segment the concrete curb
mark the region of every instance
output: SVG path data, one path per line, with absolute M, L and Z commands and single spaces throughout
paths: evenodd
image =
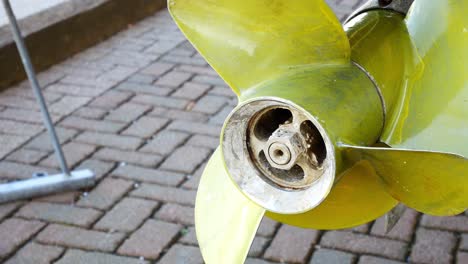
M 37 14 L 20 21 L 21 28 L 26 36 L 25 40 L 37 73 L 109 37 L 133 23 L 153 14 L 166 6 L 166 0 L 101 0 L 99 1 L 84 1 L 79 4 L 73 1 L 59 5 L 48 10 Z M 0 27 L 1 40 L 0 45 L 0 90 L 4 89 L 9 86 L 26 78 L 16 47 L 11 37 L 5 38 L 10 34 L 5 32 L 6 27 Z

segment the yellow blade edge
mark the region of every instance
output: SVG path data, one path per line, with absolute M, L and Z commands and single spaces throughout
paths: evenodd
M 468 8 L 468 0 L 439 0 L 435 1 L 415 0 L 406 19 L 406 24 L 410 38 L 415 47 L 411 65 L 407 65 L 407 70 L 395 109 L 389 116 L 385 130 L 382 136 L 382 141 L 393 147 L 446 152 L 468 156 L 468 109 L 467 105 L 468 95 L 468 77 L 467 73 L 468 51 L 468 39 L 467 35 L 468 19 L 466 12 Z
M 291 215 L 278 214 L 267 212 L 267 216 L 278 221 L 288 224 L 300 227 L 327 230 L 349 228 L 363 224 L 373 220 L 383 215 L 399 203 L 392 198 L 384 188 L 379 178 L 375 173 L 371 165 L 367 161 L 362 161 L 357 163 L 350 169 L 346 171 L 332 189 L 330 193 L 324 201 L 317 207 L 310 211 L 301 214 Z
M 204 259 L 207 264 L 234 264 L 243 263 L 248 253 L 249 249 L 265 211 L 263 208 L 253 203 L 240 192 L 231 180 L 225 168 L 221 154 L 221 150 L 217 149 L 208 163 L 202 176 L 197 193 L 195 211 L 195 223 L 198 242 Z
M 300 0 L 296 1 L 280 0 L 273 1 L 257 0 L 242 1 L 234 0 L 168 0 L 168 7 L 173 19 L 188 39 L 237 94 L 253 86 L 281 75 L 293 69 L 304 65 L 319 64 L 349 63 L 350 50 L 348 40 L 341 24 L 327 4 L 322 0 Z
M 440 216 L 453 215 L 464 212 L 468 206 L 468 159 L 464 157 L 453 154 L 446 153 L 408 150 L 383 148 L 376 148 L 349 146 L 343 146 L 344 153 L 345 157 L 351 161 L 362 160 L 370 162 L 381 179 L 384 187 L 393 197 L 408 206 L 423 213 Z

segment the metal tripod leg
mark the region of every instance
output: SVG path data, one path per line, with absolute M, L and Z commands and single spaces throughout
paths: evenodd
M 29 198 L 35 196 L 62 191 L 87 187 L 94 185 L 95 177 L 93 173 L 89 170 L 70 172 L 59 141 L 39 84 L 27 50 L 9 1 L 10 0 L 2 0 L 4 5 L 5 10 L 10 23 L 14 39 L 31 86 L 33 90 L 40 107 L 44 122 L 50 136 L 56 155 L 58 159 L 62 173 L 57 175 L 29 179 L 0 185 L 0 203 L 20 199 Z

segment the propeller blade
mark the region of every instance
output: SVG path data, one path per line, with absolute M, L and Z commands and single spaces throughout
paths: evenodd
M 338 182 L 332 189 L 330 193 L 324 201 L 318 206 L 312 210 L 301 214 L 292 215 L 276 214 L 267 211 L 267 216 L 281 222 L 305 228 L 309 228 L 326 230 L 346 228 L 357 226 L 373 220 L 383 215 L 399 203 L 389 195 L 386 191 L 369 162 L 362 161 L 357 163 L 350 169 L 343 174 Z
M 205 262 L 209 264 L 214 263 L 231 263 L 235 264 L 244 262 L 261 220 L 264 214 L 265 210 L 252 202 L 241 193 L 234 184 L 227 173 L 221 154 L 221 150 L 217 149 L 208 163 L 201 179 L 197 194 L 195 210 L 195 219 L 197 239 Z
M 293 69 L 304 65 L 321 64 L 349 63 L 349 45 L 347 37 L 339 21 L 331 10 L 323 0 L 305 0 L 295 1 L 279 0 L 275 1 L 255 0 L 246 1 L 230 0 L 169 0 L 168 4 L 170 12 L 178 26 L 195 47 L 237 94 L 260 83 L 277 77 Z
M 420 149 L 455 153 L 467 157 L 468 153 L 468 109 L 467 105 L 468 95 L 468 77 L 467 73 L 468 51 L 468 40 L 466 32 L 468 25 L 468 17 L 465 12 L 468 8 L 468 1 L 450 0 L 427 1 L 423 0 L 416 0 L 406 18 L 406 23 L 411 40 L 415 47 L 413 59 L 413 66 L 408 71 L 395 108 L 388 121 L 382 137 L 382 141 L 393 147 L 401 148 Z
M 343 154 L 348 161 L 352 162 L 365 160 L 371 163 L 377 174 L 381 178 L 384 188 L 397 200 L 414 209 L 427 214 L 443 216 L 448 215 L 453 215 L 464 212 L 468 206 L 468 159 L 464 157 L 453 154 L 446 153 L 384 148 L 375 148 L 352 146 L 342 146 Z

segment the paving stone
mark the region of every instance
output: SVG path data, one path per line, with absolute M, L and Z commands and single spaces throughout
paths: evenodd
M 393 260 L 387 259 L 371 256 L 366 256 L 366 255 L 360 257 L 358 264 L 403 264 L 404 262 L 397 261 Z
M 20 122 L 9 120 L 0 119 L 0 133 L 17 135 L 18 136 L 34 136 L 41 132 L 44 128 L 43 127 L 39 125 L 29 124 L 22 122 Z
M 144 138 L 148 138 L 154 135 L 169 123 L 169 120 L 167 119 L 155 117 L 150 117 L 144 116 L 139 119 L 132 124 L 132 125 L 122 132 L 123 135 L 127 135 L 139 137 Z
M 199 66 L 207 66 L 207 62 L 204 59 L 200 58 L 189 57 L 183 56 L 170 55 L 166 55 L 160 58 L 161 61 L 177 64 L 183 64 Z
M 457 255 L 457 259 L 456 263 L 462 264 L 463 263 L 468 263 L 468 252 L 458 252 Z
M 256 236 L 253 241 L 251 246 L 249 250 L 248 256 L 251 257 L 261 257 L 261 256 L 266 248 L 266 246 L 270 240 L 266 238 L 258 236 Z
M 34 110 L 38 111 L 39 110 L 39 106 L 35 100 L 33 99 L 27 99 L 23 97 L 15 96 L 6 96 L 2 94 L 2 96 L 0 96 L 0 105 L 4 106 L 20 108 Z
M 221 86 L 229 87 L 228 86 L 221 78 L 217 76 L 205 75 L 198 75 L 194 77 L 192 81 L 198 83 L 206 84 L 210 85 Z
M 182 121 L 174 121 L 174 122 L 170 124 L 168 128 L 169 130 L 173 130 L 185 132 L 192 133 L 202 134 L 210 136 L 219 136 L 219 135 L 221 131 L 221 127 L 222 126 L 203 123 L 194 122 Z
M 109 80 L 117 82 L 120 82 L 126 79 L 138 70 L 134 67 L 127 67 L 118 65 L 114 68 L 99 76 L 99 79 L 105 80 Z
M 0 118 L 3 119 L 8 119 L 14 121 L 31 123 L 41 125 L 43 124 L 43 120 L 41 112 L 37 111 L 15 108 L 8 108 L 1 112 L 0 113 Z M 61 117 L 57 115 L 50 115 L 53 122 L 56 122 Z
M 89 207 L 104 210 L 108 209 L 120 199 L 124 195 L 132 188 L 133 184 L 132 182 L 120 179 L 106 178 L 95 187 L 88 195 L 81 198 L 77 205 L 84 207 Z
M 36 202 L 55 203 L 59 203 L 71 205 L 74 204 L 77 199 L 80 195 L 81 193 L 77 191 L 67 191 L 65 192 L 61 192 L 54 194 L 44 196 L 32 199 L 32 201 Z
M 108 80 L 107 80 L 100 78 L 92 78 L 69 75 L 64 78 L 60 80 L 60 83 L 67 84 L 92 87 L 108 90 L 109 89 L 116 84 L 115 83 L 115 82 Z
M 22 204 L 19 202 L 10 202 L 8 203 L 0 204 L 0 221 L 2 220 L 9 215 L 18 208 Z
M 138 83 L 134 83 L 129 81 L 127 82 L 121 83 L 116 89 L 120 90 L 134 93 L 139 94 L 146 94 L 158 96 L 165 96 L 173 92 L 173 88 L 168 87 L 164 87 L 157 85 L 144 84 Z
M 155 216 L 157 218 L 165 221 L 178 223 L 184 225 L 194 225 L 194 210 L 192 207 L 184 206 L 177 204 L 164 204 L 161 209 L 159 209 Z
M 85 132 L 77 137 L 76 141 L 94 145 L 104 146 L 107 147 L 116 148 L 124 150 L 135 150 L 142 143 L 141 139 L 134 137 L 119 135 L 103 133 L 89 132 Z
M 161 264 L 203 264 L 204 262 L 200 250 L 196 247 L 189 246 L 176 244 L 177 245 L 172 246 L 169 250 L 159 262 Z
M 220 111 L 215 115 L 209 119 L 209 123 L 215 124 L 218 125 L 223 125 L 226 119 L 233 109 L 233 107 L 229 105 L 227 105 Z
M 223 86 L 215 86 L 214 88 L 209 91 L 209 94 L 215 95 L 224 96 L 228 98 L 236 98 L 237 100 L 237 96 L 229 87 Z
M 158 203 L 156 202 L 140 199 L 132 198 L 125 198 L 115 206 L 102 218 L 96 223 L 94 227 L 98 229 L 107 230 L 115 230 L 129 232 L 135 230 L 145 219 L 151 215 L 153 210 L 158 206 Z
M 99 180 L 106 175 L 113 169 L 115 165 L 113 163 L 95 160 L 89 159 L 80 164 L 80 166 L 76 169 L 91 169 L 95 176 L 97 180 Z
M 26 205 L 20 209 L 16 215 L 28 218 L 36 219 L 53 222 L 75 225 L 82 226 L 86 227 L 91 225 L 97 218 L 101 216 L 101 212 L 93 209 L 87 208 L 81 208 L 68 205 L 57 204 L 47 203 L 31 202 Z
M 270 237 L 274 235 L 279 225 L 279 223 L 278 222 L 267 217 L 263 217 L 258 229 L 257 230 L 257 235 L 263 236 L 266 237 Z
M 193 174 L 186 177 L 187 181 L 183 183 L 182 187 L 184 188 L 191 189 L 197 189 L 202 175 L 206 166 L 207 162 L 201 164 L 198 168 Z
M 342 231 L 329 231 L 324 234 L 321 240 L 320 244 L 327 247 L 364 254 L 373 254 L 395 259 L 404 259 L 407 249 L 406 243 L 398 241 L 381 238 L 360 234 Z
M 190 140 L 185 144 L 189 145 L 203 147 L 213 149 L 217 148 L 220 144 L 220 140 L 219 137 L 214 137 L 202 135 L 194 135 L 194 136 L 190 138 Z
M 167 109 L 163 112 L 161 112 L 161 109 L 156 109 L 150 114 L 153 115 L 160 116 L 172 119 L 199 122 L 204 122 L 208 120 L 208 116 L 204 114 L 195 112 L 181 110 L 173 109 Z
M 247 258 L 245 264 L 271 264 L 275 263 L 273 262 L 266 261 L 262 259 L 252 258 Z
M 96 150 L 96 146 L 95 146 L 73 142 L 69 142 L 62 147 L 62 149 L 66 158 L 67 163 L 69 167 L 73 167 L 91 154 Z M 59 167 L 59 163 L 55 154 L 56 153 L 52 153 L 49 157 L 41 162 L 40 165 L 48 167 L 52 167 L 57 168 Z
M 125 124 L 114 122 L 102 120 L 94 120 L 88 119 L 72 116 L 70 116 L 63 120 L 59 125 L 63 127 L 75 129 L 82 130 L 97 132 L 103 132 L 114 133 L 119 131 L 125 127 Z
M 177 188 L 160 186 L 153 184 L 143 183 L 138 188 L 131 192 L 131 195 L 134 196 L 143 198 L 152 199 L 163 202 L 176 203 L 184 205 L 195 206 L 196 191 L 190 190 L 186 190 Z
M 352 254 L 341 251 L 326 249 L 317 249 L 313 254 L 310 264 L 351 264 L 355 262 L 356 256 Z
M 153 76 L 149 74 L 145 73 L 138 73 L 129 77 L 125 83 L 129 83 L 146 84 L 150 84 L 157 79 L 157 76 Z M 120 89 L 120 84 L 118 88 L 117 86 L 116 89 Z
M 132 103 L 149 105 L 153 106 L 164 107 L 179 109 L 183 109 L 187 106 L 189 101 L 184 99 L 172 98 L 168 97 L 158 96 L 143 94 L 137 94 L 131 101 Z
M 95 252 L 89 252 L 78 250 L 68 250 L 66 253 L 59 261 L 55 262 L 57 264 L 74 264 L 78 263 L 95 264 L 143 264 L 150 263 L 137 258 L 132 258 L 128 257 L 118 256 L 110 254 Z
M 180 132 L 171 131 L 163 130 L 156 135 L 150 142 L 143 146 L 139 151 L 144 152 L 154 153 L 162 155 L 166 155 L 172 152 L 175 148 L 183 143 L 189 136 L 188 134 Z
M 468 234 L 462 234 L 460 243 L 459 248 L 459 249 L 466 250 L 468 251 Z M 0 214 L 0 220 L 1 218 L 1 213 Z M 1 208 L 0 210 L 1 211 Z
M 207 114 L 214 114 L 220 111 L 222 107 L 226 104 L 228 100 L 224 97 L 218 96 L 208 95 L 206 95 L 200 99 L 192 109 L 192 111 L 199 112 Z
M 105 91 L 106 90 L 100 87 L 90 87 L 78 85 L 56 83 L 47 87 L 47 91 L 50 91 L 69 95 L 78 96 L 93 97 L 97 96 Z
M 25 164 L 7 161 L 2 161 L 0 164 L 0 178 L 7 179 L 27 179 L 32 178 L 33 174 L 41 172 L 42 173 L 46 173 L 53 174 L 57 172 L 57 170 L 40 166 L 33 166 Z
M 73 115 L 88 119 L 102 119 L 108 112 L 107 110 L 98 108 L 90 107 L 81 107 L 81 108 L 74 112 Z
M 8 260 L 5 264 L 47 264 L 51 263 L 61 255 L 64 249 L 59 247 L 53 246 L 42 245 L 35 243 L 31 242 L 18 251 L 13 257 Z
M 49 134 L 47 132 L 43 132 L 28 143 L 26 145 L 27 148 L 36 149 L 45 151 L 49 151 L 49 152 L 54 150 L 51 141 Z M 55 129 L 60 143 L 62 144 L 66 142 L 77 135 L 79 133 L 77 130 L 64 128 L 60 127 L 56 127 Z
M 366 224 L 365 224 L 350 228 L 346 229 L 343 229 L 343 231 L 349 231 L 356 232 L 360 233 L 367 234 L 369 233 L 370 227 L 372 223 L 368 223 Z
M 141 256 L 147 259 L 157 259 L 162 252 L 177 236 L 181 227 L 180 225 L 158 221 L 150 219 L 143 224 L 143 226 L 133 233 L 123 244 L 118 250 L 119 254 L 134 256 Z
M 151 64 L 141 71 L 141 73 L 145 74 L 159 77 L 161 76 L 170 70 L 174 67 L 174 64 L 170 63 L 154 62 L 156 63 Z
M 430 230 L 421 228 L 416 231 L 416 239 L 415 243 L 412 248 L 410 258 L 411 262 L 422 263 L 451 263 L 453 258 L 451 254 L 456 245 L 456 239 L 455 234 L 443 231 Z
M 184 146 L 177 149 L 162 163 L 161 168 L 173 171 L 181 172 L 186 173 L 191 173 L 210 155 L 212 151 L 208 149 L 200 147 Z
M 63 97 L 58 101 L 50 105 L 49 110 L 51 114 L 55 114 L 63 116 L 67 115 L 73 112 L 82 106 L 86 104 L 91 101 L 92 97 L 75 96 L 71 96 L 67 95 Z
M 440 229 L 452 231 L 464 232 L 468 232 L 468 217 L 466 216 L 439 217 L 433 216 L 425 215 L 422 217 L 421 224 L 422 226 Z
M 116 169 L 112 174 L 114 176 L 131 180 L 158 184 L 171 186 L 175 186 L 182 182 L 185 177 L 183 174 L 158 170 L 139 167 L 130 165 L 121 166 Z
M 42 228 L 45 224 L 41 222 L 37 221 L 28 221 L 20 219 L 15 218 L 11 218 L 6 220 L 0 224 L 0 235 L 1 239 L 0 248 L 0 260 L 13 252 L 18 247 L 23 243 L 28 240 Z
M 109 113 L 109 115 L 105 117 L 107 120 L 118 121 L 127 123 L 132 121 L 136 119 L 152 108 L 148 106 L 131 103 L 125 103 Z
M 22 136 L 10 135 L 0 134 L 0 146 L 2 146 L 0 149 L 0 160 L 4 157 L 6 156 L 14 150 L 18 148 L 26 142 L 29 138 L 29 136 Z
M 116 248 L 125 237 L 123 233 L 111 233 L 85 229 L 69 226 L 55 224 L 51 224 L 41 232 L 37 237 L 37 241 L 44 244 L 60 245 L 60 246 L 84 249 L 84 250 L 103 251 L 110 252 L 116 249 Z
M 173 71 L 172 71 L 165 74 L 159 79 L 155 82 L 156 85 L 160 85 L 172 87 L 178 87 L 184 83 L 192 77 L 192 74 L 188 73 Z
M 194 227 L 188 227 L 190 228 L 185 228 L 181 230 L 181 236 L 178 242 L 191 245 L 198 246 L 198 242 L 196 236 L 196 232 Z
M 99 97 L 95 99 L 90 103 L 89 102 L 89 106 L 106 109 L 113 109 L 129 99 L 131 96 L 132 98 L 132 93 L 120 91 L 114 91 L 112 90 L 105 93 Z
M 180 71 L 194 73 L 204 75 L 218 76 L 218 74 L 210 67 L 203 67 L 191 65 L 181 65 L 175 68 L 177 69 L 175 70 Z
M 372 227 L 371 234 L 375 235 L 384 236 L 389 238 L 396 239 L 408 242 L 410 242 L 414 233 L 414 229 L 418 219 L 417 220 L 418 213 L 415 211 L 410 209 L 406 209 L 404 213 L 398 222 L 389 233 L 386 234 L 384 226 L 385 224 L 385 217 L 379 218 Z
M 142 153 L 131 151 L 124 151 L 115 149 L 107 148 L 103 148 L 96 152 L 93 156 L 94 158 L 102 160 L 118 162 L 122 162 L 151 167 L 157 165 L 163 158 L 162 156 L 153 154 Z
M 181 98 L 192 100 L 196 100 L 202 96 L 204 94 L 210 89 L 209 85 L 200 84 L 189 82 L 185 82 L 182 87 L 177 90 L 177 91 L 170 96 L 174 97 Z
M 8 156 L 7 159 L 8 160 L 21 163 L 27 163 L 31 164 L 36 163 L 47 156 L 48 152 L 44 151 L 29 149 L 21 148 L 19 149 Z
M 269 247 L 265 253 L 265 258 L 275 261 L 284 262 L 298 262 L 302 263 L 305 262 L 311 250 L 312 245 L 316 243 L 319 236 L 319 231 L 310 229 L 303 229 L 286 225 L 280 226 L 280 228 L 272 242 Z

